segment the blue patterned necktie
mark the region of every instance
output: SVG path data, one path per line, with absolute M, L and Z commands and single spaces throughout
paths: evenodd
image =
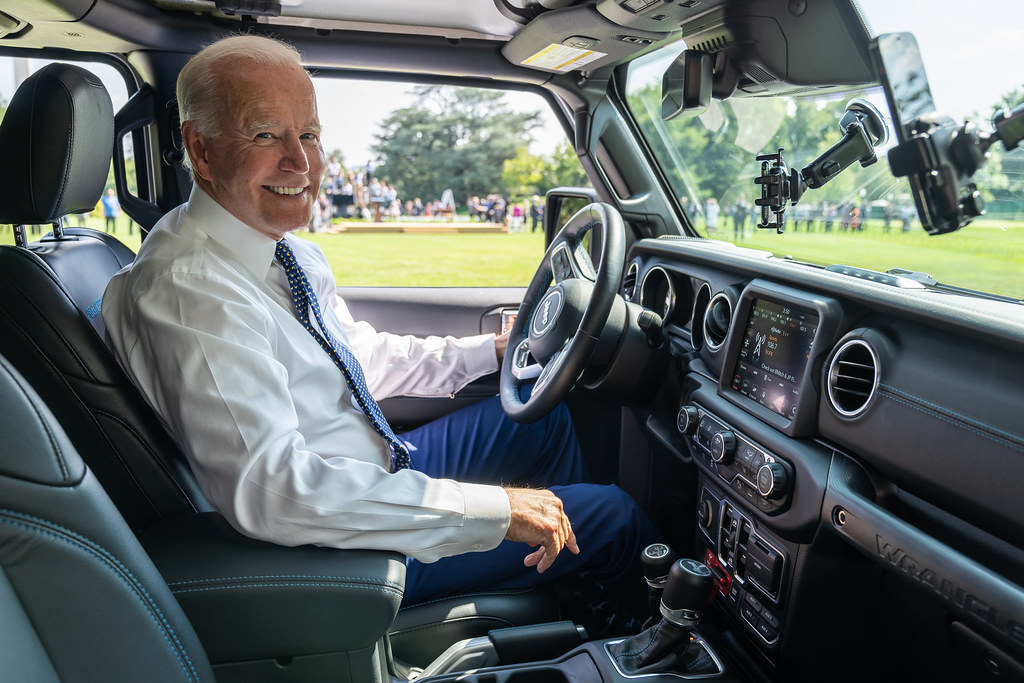
M 393 452 L 392 471 L 408 468 L 412 463 L 407 446 L 399 440 L 385 418 L 378 404 L 369 392 L 361 366 L 351 351 L 339 342 L 324 323 L 318 301 L 303 270 L 298 264 L 290 247 L 282 240 L 277 243 L 275 256 L 285 270 L 298 319 L 331 358 L 342 372 L 357 403 L 377 433 L 387 440 Z M 311 309 L 320 331 L 315 328 L 308 317 Z

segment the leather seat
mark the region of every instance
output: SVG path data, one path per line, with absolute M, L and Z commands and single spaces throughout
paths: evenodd
M 0 223 L 16 225 L 53 224 L 53 234 L 30 244 L 0 247 L 0 287 L 6 294 L 0 301 L 0 350 L 39 393 L 136 535 L 164 521 L 212 510 L 179 448 L 105 346 L 99 305 L 108 278 L 134 258 L 132 251 L 106 233 L 80 228 L 62 228 L 62 218 L 71 213 L 92 211 L 103 191 L 115 144 L 112 107 L 103 85 L 92 73 L 72 65 L 52 63 L 31 76 L 13 96 L 0 129 L 0 189 Z M 485 593 L 402 607 L 393 629 L 393 652 L 397 658 L 421 667 L 456 640 L 483 635 L 489 629 L 560 619 L 553 590 L 543 588 L 523 591 Z
M 51 64 L 29 77 L 12 98 L 0 129 L 0 188 L 0 224 L 54 224 L 55 234 L 26 246 L 0 246 L 0 287 L 5 294 L 0 305 L 0 352 L 9 359 L 49 405 L 85 461 L 96 474 L 131 527 L 138 532 L 161 518 L 210 510 L 180 450 L 104 344 L 99 304 L 109 277 L 135 257 L 132 251 L 105 233 L 84 229 L 60 230 L 60 222 L 67 214 L 93 210 L 104 189 L 114 146 L 113 113 L 109 97 L 98 77 L 73 65 Z
M 194 682 L 214 680 L 214 673 L 195 632 L 162 578 L 91 471 L 87 468 L 42 400 L 7 361 L 0 357 L 0 428 L 5 444 L 0 451 L 0 643 L 0 667 L 4 680 L 28 683 L 113 681 Z

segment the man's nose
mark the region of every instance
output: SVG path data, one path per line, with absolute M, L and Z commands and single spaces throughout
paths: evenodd
M 306 149 L 298 137 L 289 137 L 285 139 L 283 152 L 280 164 L 280 169 L 298 173 L 307 173 L 310 169 L 310 165 Z

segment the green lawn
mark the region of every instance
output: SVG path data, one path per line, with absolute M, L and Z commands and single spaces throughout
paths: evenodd
M 946 283 L 1024 299 L 1024 221 L 1010 222 L 984 218 L 955 233 L 931 238 L 918 228 L 904 234 L 895 225 L 890 232 L 884 233 L 881 221 L 871 221 L 862 232 L 822 232 L 819 224 L 813 233 L 793 230 L 791 224 L 783 236 L 767 230 L 749 234 L 742 244 L 820 264 L 840 263 L 883 271 L 895 267 L 926 272 Z M 298 234 L 318 243 L 330 259 L 338 285 L 415 286 L 526 286 L 537 268 L 544 250 L 542 233 L 430 234 L 304 233 Z M 114 234 L 135 251 L 139 246 L 138 229 L 128 235 L 128 220 L 121 218 Z M 12 243 L 10 227 L 0 228 L 0 241 Z M 87 216 L 86 226 L 103 229 L 103 220 Z M 731 223 L 726 223 L 719 234 L 731 238 Z M 39 238 L 30 232 L 30 240 Z
M 539 231 L 535 233 L 436 234 L 298 233 L 303 237 L 313 240 L 321 246 L 332 266 L 337 283 L 342 285 L 414 286 L 526 286 L 539 266 L 544 251 L 543 234 Z
M 819 223 L 812 233 L 794 231 L 791 224 L 782 236 L 770 231 L 760 231 L 748 237 L 741 243 L 799 260 L 823 264 L 843 264 L 884 271 L 892 267 L 928 273 L 943 283 L 1024 299 L 1024 221 L 1010 222 L 983 218 L 956 232 L 939 236 L 929 236 L 918 227 L 906 233 L 899 231 L 897 222 L 887 234 L 881 221 L 870 221 L 863 232 L 839 232 L 837 223 L 831 233 L 824 233 Z M 732 237 L 731 222 L 722 236 Z

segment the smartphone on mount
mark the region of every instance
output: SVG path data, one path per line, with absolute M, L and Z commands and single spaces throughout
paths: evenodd
M 984 162 L 985 150 L 970 142 L 977 135 L 972 123 L 958 126 L 952 118 L 937 113 L 918 45 L 911 33 L 891 33 L 877 36 L 870 44 L 871 57 L 884 89 L 893 122 L 897 144 L 887 154 L 894 177 L 907 176 L 923 228 L 930 234 L 948 233 L 959 229 L 984 212 L 980 194 L 971 179 L 975 171 Z M 958 135 L 962 138 L 958 151 L 953 150 Z

